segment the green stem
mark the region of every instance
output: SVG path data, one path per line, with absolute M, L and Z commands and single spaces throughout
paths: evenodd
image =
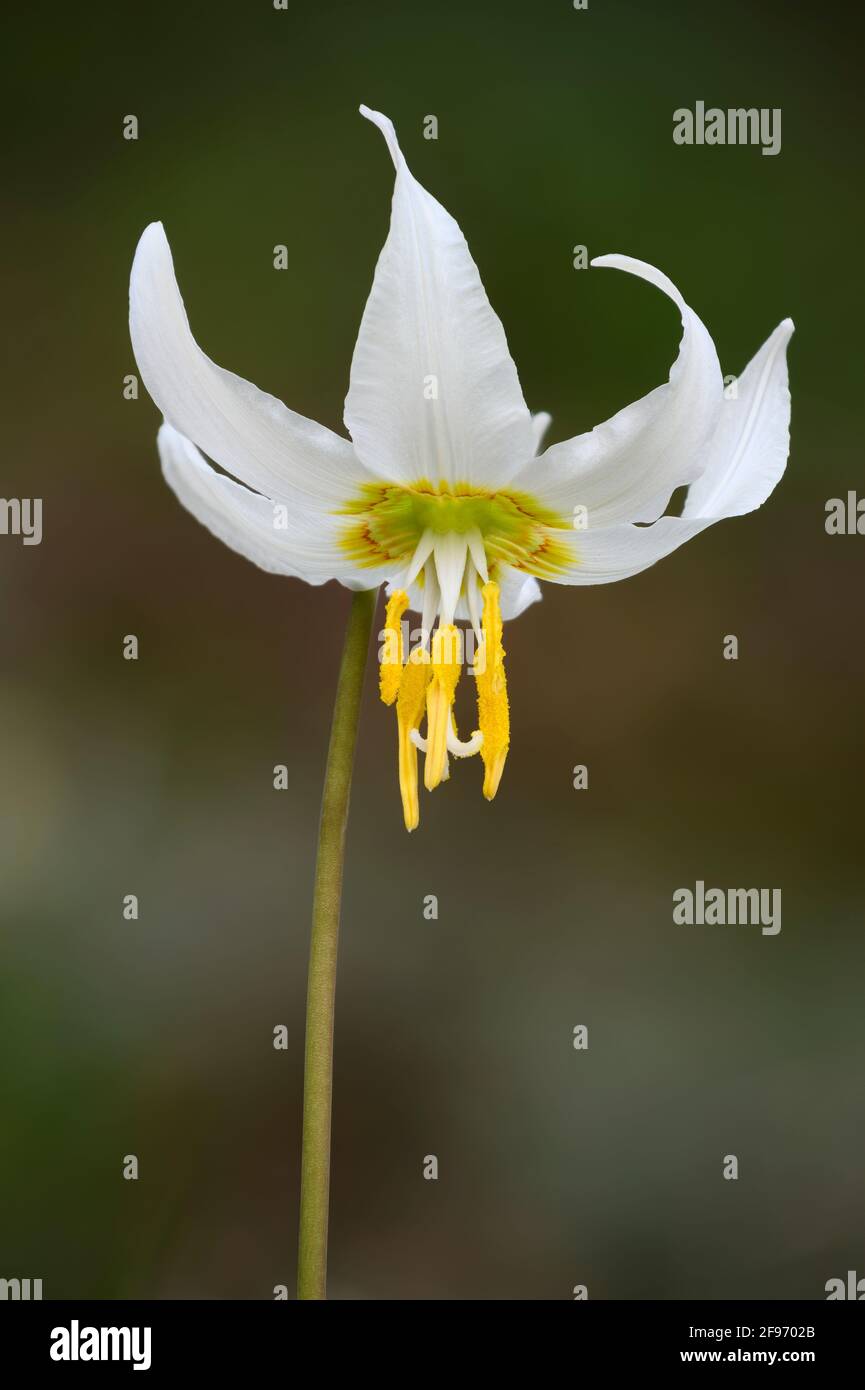
M 324 784 L 315 878 L 307 998 L 298 1279 L 298 1299 L 326 1299 L 327 1243 L 329 1200 L 334 1011 L 339 926 L 346 826 L 362 691 L 377 593 L 373 590 L 353 593 L 340 667 Z

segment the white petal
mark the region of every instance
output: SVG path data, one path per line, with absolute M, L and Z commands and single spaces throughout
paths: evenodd
M 500 604 L 502 619 L 507 621 L 517 617 L 533 604 L 542 598 L 541 586 L 536 579 L 509 566 L 503 567 L 498 577 L 500 589 Z
M 357 459 L 351 444 L 322 426 L 291 411 L 277 399 L 213 363 L 195 343 L 175 278 L 170 249 L 161 223 L 151 223 L 143 233 L 135 255 L 130 282 L 130 331 L 136 359 L 147 390 L 168 421 L 222 467 L 255 490 L 298 509 L 338 505 L 358 484 L 371 479 Z
M 384 576 L 376 571 L 361 572 L 354 569 L 336 545 L 336 527 L 303 526 L 289 520 L 288 530 L 283 528 L 283 507 L 216 472 L 206 461 L 196 446 L 166 422 L 158 433 L 158 448 L 165 478 L 185 507 L 217 538 L 266 571 L 301 578 L 315 585 L 335 577 L 349 588 L 376 588 Z
M 741 515 L 763 504 L 784 473 L 789 449 L 790 400 L 785 350 L 794 329 L 789 318 L 779 325 L 739 377 L 737 399 L 724 399 L 717 427 L 703 454 L 704 473 L 688 493 L 682 517 L 664 516 L 650 526 L 619 525 L 574 535 L 575 566 L 561 582 L 574 584 L 605 583 L 625 578 L 651 566 L 719 519 Z
M 536 456 L 540 450 L 547 431 L 552 421 L 552 416 L 546 412 L 539 412 L 532 415 L 533 452 Z
M 621 268 L 663 289 L 680 309 L 683 327 L 679 353 L 667 382 L 588 433 L 550 447 L 540 458 L 524 467 L 512 480 L 512 486 L 532 494 L 563 516 L 573 516 L 576 507 L 587 508 L 589 527 L 606 526 L 623 521 L 654 520 L 665 508 L 674 489 L 700 476 L 702 448 L 714 429 L 723 401 L 723 382 L 716 352 L 706 328 L 665 275 L 646 263 L 617 255 L 595 258 L 591 265 Z
M 707 449 L 703 474 L 689 489 L 682 514 L 684 518 L 704 517 L 717 518 L 744 514 L 761 506 L 777 485 L 785 469 L 789 451 L 790 400 L 786 355 L 786 349 L 795 327 L 791 319 L 784 319 L 748 365 L 736 384 L 737 396 L 724 400 L 717 428 Z
M 354 353 L 344 418 L 360 457 L 370 470 L 395 481 L 463 482 L 499 486 L 532 454 L 532 427 L 502 326 L 490 305 L 458 223 L 414 179 L 400 151 L 393 126 L 385 116 L 362 106 L 360 112 L 383 131 L 396 171 L 390 230 L 379 259 Z

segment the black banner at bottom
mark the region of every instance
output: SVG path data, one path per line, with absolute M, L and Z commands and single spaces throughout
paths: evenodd
M 0 1303 L 0 1351 L 5 1377 L 13 1372 L 98 1377 L 101 1369 L 159 1378 L 185 1374 L 222 1376 L 270 1369 L 300 1372 L 311 1354 L 332 1371 L 343 1356 L 371 1370 L 427 1379 L 439 1366 L 444 1375 L 481 1365 L 486 1375 L 502 1362 L 510 1373 L 517 1373 L 523 1358 L 533 1380 L 542 1378 L 541 1366 L 560 1353 L 575 1373 L 590 1364 L 597 1369 L 666 1372 L 669 1368 L 708 1365 L 810 1366 L 825 1374 L 860 1359 L 864 1323 L 857 1309 L 834 1302 L 576 1302 L 558 1306 L 542 1303 L 398 1303 L 399 1316 L 383 1315 L 381 1303 L 344 1303 L 332 1310 L 293 1302 L 44 1302 Z M 494 1308 L 506 1310 L 507 1324 L 499 1324 Z M 414 1310 L 422 1309 L 421 1322 L 414 1324 Z

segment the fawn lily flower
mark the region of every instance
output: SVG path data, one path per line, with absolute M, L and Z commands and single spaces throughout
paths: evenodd
M 391 221 L 355 346 L 344 415 L 350 443 L 207 359 L 192 338 L 162 224 L 148 226 L 137 248 L 130 286 L 131 337 L 142 378 L 166 419 L 157 437 L 164 475 L 184 505 L 218 538 L 265 569 L 318 584 L 333 578 L 352 589 L 389 585 L 380 677 L 381 697 L 397 711 L 400 783 L 406 827 L 418 825 L 418 753 L 424 753 L 424 784 L 431 789 L 447 776 L 449 757 L 481 756 L 485 797 L 495 796 L 509 747 L 509 721 L 501 625 L 540 598 L 539 580 L 574 586 L 618 581 L 645 569 L 718 520 L 750 512 L 765 501 L 784 472 L 789 446 L 789 400 L 785 352 L 794 325 L 787 319 L 769 337 L 726 397 L 715 347 L 705 327 L 665 275 L 643 262 L 619 255 L 598 256 L 591 264 L 625 271 L 659 288 L 677 307 L 684 331 L 668 381 L 593 430 L 540 451 L 549 416 L 530 414 L 499 322 L 456 221 L 412 178 L 388 118 L 361 106 L 361 113 L 383 132 L 396 172 Z M 453 711 L 465 633 L 456 622 L 468 622 L 478 644 L 472 667 L 478 694 L 478 728 L 467 741 L 459 739 Z M 406 652 L 402 620 L 409 609 L 421 615 L 421 641 Z M 690 484 L 682 515 L 663 515 L 673 491 Z

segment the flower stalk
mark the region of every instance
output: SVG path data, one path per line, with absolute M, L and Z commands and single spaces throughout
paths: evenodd
M 307 997 L 298 1278 L 299 1300 L 326 1299 L 327 1247 L 329 1207 L 334 1015 L 338 941 L 346 830 L 352 774 L 364 678 L 377 595 L 376 589 L 353 593 L 340 667 L 324 781 L 315 878 Z

